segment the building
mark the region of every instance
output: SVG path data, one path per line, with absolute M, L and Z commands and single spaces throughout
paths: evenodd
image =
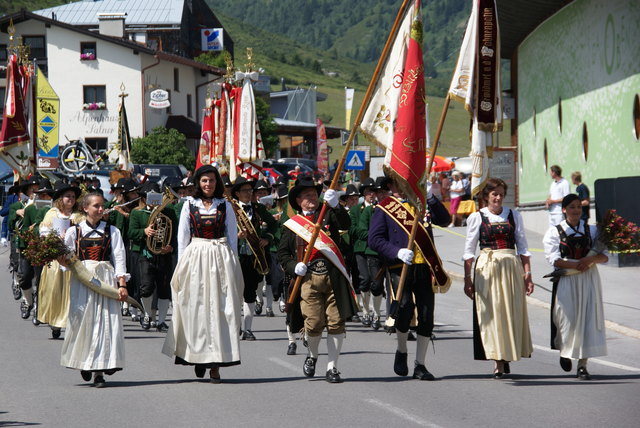
M 129 15 L 124 9 L 116 9 L 121 11 L 94 17 L 98 25 L 89 28 L 81 19 L 79 27 L 47 16 L 42 13 L 21 12 L 0 17 L 0 60 L 6 61 L 9 22 L 13 21 L 18 36 L 22 36 L 25 43 L 31 46 L 31 55 L 48 78 L 51 85 L 60 97 L 60 144 L 66 143 L 65 136 L 71 139 L 83 139 L 95 149 L 104 149 L 117 141 L 118 113 L 122 91 L 127 94 L 126 103 L 131 136 L 135 138 L 145 136 L 158 126 L 173 127 L 187 135 L 189 146 L 195 151 L 199 137 L 199 112 L 204 107 L 208 85 L 221 80 L 224 70 L 199 63 L 188 57 L 166 52 L 158 48 L 172 44 L 160 38 L 155 49 L 150 34 L 160 30 L 157 24 L 143 36 L 133 32 L 127 22 Z M 159 109 L 150 107 L 150 93 L 158 88 L 167 91 L 170 103 L 168 108 Z M 45 10 L 52 17 L 66 16 L 59 11 L 81 3 L 91 2 L 79 2 Z M 6 80 L 4 74 L 0 78 L 0 97 L 4 98 Z M 180 46 L 190 46 L 188 37 L 183 44 L 175 42 L 175 51 L 182 52 Z M 123 5 L 137 2 L 117 1 L 94 2 Z M 176 3 L 178 2 L 157 0 L 154 4 Z M 202 3 L 182 1 L 186 6 Z M 98 109 L 87 109 L 93 103 Z M 182 34 L 179 27 L 174 34 Z M 138 11 L 141 4 L 150 2 L 138 2 Z
M 555 1 L 539 0 L 497 0 L 497 5 L 502 44 L 501 56 L 511 61 L 511 93 L 515 99 L 515 118 L 512 124 L 512 145 L 516 152 L 514 168 L 517 184 L 517 203 L 522 211 L 527 227 L 543 232 L 548 226 L 544 204 L 551 181 L 548 170 L 554 163 L 561 166 L 568 181 L 573 171 L 581 171 L 583 179 L 594 195 L 595 180 L 640 175 L 640 48 L 640 8 L 632 2 L 621 0 L 602 1 L 594 0 Z

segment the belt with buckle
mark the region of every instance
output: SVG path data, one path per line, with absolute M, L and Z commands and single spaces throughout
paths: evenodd
M 328 273 L 328 268 L 329 268 L 327 260 L 323 258 L 318 258 L 309 263 L 308 268 L 308 270 L 315 274 L 319 275 L 323 275 Z

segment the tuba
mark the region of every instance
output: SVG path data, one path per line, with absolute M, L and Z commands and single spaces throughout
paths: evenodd
M 257 272 L 261 275 L 266 275 L 269 271 L 269 264 L 266 258 L 264 248 L 260 246 L 260 238 L 255 228 L 246 214 L 237 201 L 229 198 L 235 214 L 239 231 L 243 231 L 247 233 L 246 239 L 250 249 L 255 257 L 254 266 Z
M 161 212 L 166 206 L 175 200 L 176 196 L 168 186 L 165 190 L 162 203 L 154 208 L 149 218 L 148 226 L 152 226 L 156 233 L 154 236 L 148 236 L 146 241 L 147 249 L 152 253 L 156 255 L 160 254 L 162 249 L 163 248 L 170 244 L 171 240 L 173 224 L 170 218 Z

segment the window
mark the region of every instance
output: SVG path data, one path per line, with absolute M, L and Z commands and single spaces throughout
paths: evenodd
M 97 58 L 96 42 L 80 42 L 80 60 L 93 60 Z
M 88 137 L 86 138 L 85 139 L 85 143 L 95 151 L 98 152 L 103 152 L 107 150 L 108 146 L 108 139 L 106 138 L 92 138 Z
M 635 135 L 636 139 L 640 139 L 640 97 L 637 93 L 634 98 L 633 105 L 633 119 Z
M 178 68 L 174 68 L 173 72 L 174 86 L 174 90 L 177 92 L 179 92 L 179 70 Z
M 560 98 L 558 102 L 558 120 L 559 132 L 562 133 L 563 120 L 562 109 L 562 99 Z
M 543 153 L 544 167 L 545 171 L 548 171 L 548 156 L 547 139 L 545 138 L 544 140 Z
M 172 101 L 171 90 L 167 90 L 168 96 L 169 105 L 166 110 L 166 111 L 168 115 L 172 114 L 172 107 L 171 105 Z
M 44 36 L 23 36 L 23 44 L 30 46 L 30 53 L 29 58 L 47 58 L 45 38 Z
M 588 130 L 586 122 L 583 122 L 583 134 L 582 138 L 583 146 L 583 155 L 585 162 L 588 160 L 588 147 L 589 143 Z
M 191 94 L 187 94 L 187 115 L 190 119 L 193 116 L 192 111 L 192 98 Z
M 98 103 L 106 103 L 106 86 L 102 85 L 98 86 L 83 86 L 83 101 L 85 104 Z

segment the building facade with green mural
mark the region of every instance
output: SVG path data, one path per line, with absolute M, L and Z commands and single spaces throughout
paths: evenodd
M 518 203 L 527 213 L 527 207 L 532 210 L 525 219 L 529 228 L 543 231 L 546 227 L 546 217 L 541 215 L 551 182 L 549 168 L 556 164 L 562 167 L 564 177 L 570 180 L 572 171 L 581 171 L 584 183 L 592 190 L 597 179 L 633 176 L 640 176 L 640 0 L 576 0 L 563 7 L 539 25 L 522 40 L 512 58 L 512 84 L 516 100 Z

